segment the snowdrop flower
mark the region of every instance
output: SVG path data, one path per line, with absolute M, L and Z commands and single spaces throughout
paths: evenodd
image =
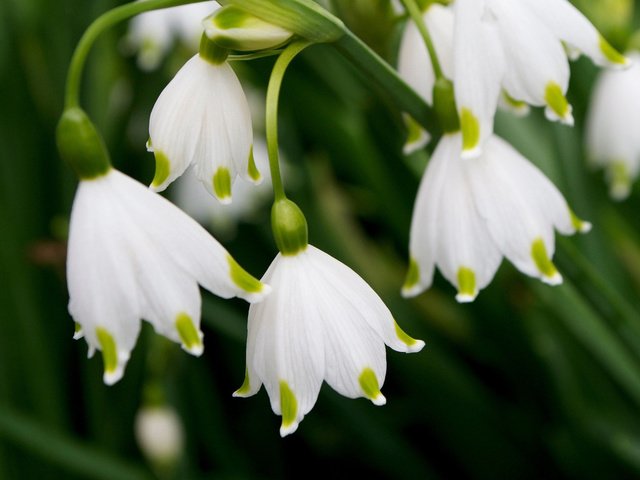
M 156 161 L 156 173 L 150 187 L 156 191 L 162 191 L 191 165 L 194 165 L 196 175 L 210 193 L 222 203 L 231 203 L 231 186 L 237 175 L 254 184 L 259 184 L 262 178 L 255 165 L 252 153 L 253 137 L 250 110 L 239 80 L 227 62 L 207 46 L 185 64 L 163 91 L 153 107 L 150 118 L 148 151 L 153 151 Z M 203 45 L 212 43 L 203 37 Z
M 93 178 L 82 176 L 72 208 L 68 249 L 67 274 L 70 297 L 69 311 L 79 327 L 74 338 L 86 337 L 90 357 L 97 348 L 103 352 L 105 384 L 113 384 L 120 379 L 138 336 L 141 318 L 148 320 L 157 332 L 181 344 L 187 352 L 199 356 L 203 351 L 202 334 L 199 329 L 201 300 L 198 284 L 222 298 L 240 297 L 252 302 L 261 300 L 269 291 L 269 287 L 260 283 L 241 268 L 223 247 L 199 225 L 168 201 L 113 168 Z
M 594 165 L 605 169 L 611 196 L 619 201 L 629 196 L 632 181 L 636 178 L 640 170 L 640 135 L 638 129 L 640 120 L 640 53 L 634 52 L 629 56 L 634 62 L 631 68 L 623 71 L 609 71 L 601 73 L 594 88 L 587 120 L 586 144 L 589 155 Z
M 197 51 L 203 28 L 201 23 L 203 19 L 220 7 L 217 2 L 211 1 L 185 5 L 146 12 L 135 17 L 131 20 L 126 40 L 128 46 L 138 52 L 137 61 L 138 65 L 141 69 L 149 71 L 157 68 L 177 38 L 192 51 Z
M 568 0 L 458 0 L 454 3 L 455 23 L 453 45 L 453 79 L 463 138 L 462 153 L 464 157 L 478 156 L 485 141 L 491 137 L 495 112 L 502 88 L 515 101 L 537 106 L 546 106 L 545 113 L 550 120 L 558 120 L 569 125 L 573 124 L 572 109 L 565 96 L 570 74 L 567 55 L 573 58 L 581 52 L 589 56 L 596 64 L 606 66 L 625 66 L 629 61 L 612 47 L 586 18 Z
M 412 338 L 402 331 L 383 302 L 361 277 L 336 259 L 307 243 L 306 223 L 299 209 L 289 200 L 281 200 L 274 205 L 274 231 L 280 251 L 261 280 L 270 283 L 273 292 L 260 304 L 252 305 L 249 311 L 245 382 L 233 395 L 245 398 L 255 394 L 263 383 L 271 400 L 272 410 L 283 418 L 280 433 L 283 437 L 294 432 L 304 417 L 314 407 L 323 379 L 339 393 L 350 398 L 366 397 L 376 405 L 383 405 L 386 401 L 380 390 L 385 379 L 386 367 L 385 344 L 400 352 L 417 352 L 423 348 L 424 342 Z
M 433 90 L 436 80 L 427 49 L 421 36 L 414 22 L 409 21 L 406 27 L 402 37 L 398 60 L 398 73 L 423 99 L 428 105 L 433 105 Z M 426 25 L 432 36 L 437 55 L 440 60 L 443 72 L 447 78 L 452 78 L 453 69 L 452 54 L 454 17 L 452 8 L 437 4 L 431 4 L 423 16 Z M 404 120 L 408 130 L 408 138 L 402 151 L 407 155 L 424 147 L 430 140 L 430 135 L 414 120 L 405 113 Z
M 493 278 L 504 256 L 522 272 L 552 285 L 561 284 L 562 278 L 551 260 L 554 252 L 554 228 L 563 234 L 590 231 L 591 225 L 578 219 L 556 187 L 535 167 L 506 142 L 495 135 L 488 138 L 482 155 L 474 159 L 461 158 L 463 140 L 460 132 L 443 136 L 434 153 L 421 182 L 413 214 L 410 237 L 410 269 L 402 292 L 405 297 L 414 296 L 431 287 L 435 266 L 458 291 L 456 298 L 459 302 L 471 302 Z

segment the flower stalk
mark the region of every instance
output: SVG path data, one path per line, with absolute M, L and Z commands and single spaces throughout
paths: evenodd
M 67 76 L 65 95 L 65 110 L 79 105 L 79 95 L 82 72 L 88 55 L 96 39 L 106 30 L 121 22 L 144 12 L 199 2 L 203 0 L 147 0 L 132 2 L 110 10 L 99 17 L 87 28 L 80 40 L 73 54 Z
M 436 79 L 438 80 L 445 78 L 437 55 L 433 41 L 426 25 L 423 19 L 422 14 L 415 0 L 401 0 L 402 3 L 421 35 L 427 48 Z

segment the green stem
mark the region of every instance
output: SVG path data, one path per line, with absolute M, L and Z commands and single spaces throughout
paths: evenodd
M 423 39 L 428 51 L 436 78 L 436 80 L 440 79 L 444 77 L 433 42 L 423 18 L 422 14 L 415 0 L 400 0 L 418 29 Z
M 65 109 L 79 106 L 79 95 L 81 79 L 86 59 L 96 39 L 102 32 L 127 19 L 144 12 L 192 3 L 197 3 L 204 0 L 146 0 L 132 2 L 115 8 L 105 13 L 95 20 L 86 30 L 80 40 L 74 52 L 68 72 L 67 79 L 65 97 Z
M 280 171 L 278 144 L 278 105 L 280 89 L 285 72 L 291 61 L 303 50 L 311 44 L 307 41 L 298 41 L 290 44 L 279 56 L 273 68 L 270 78 L 267 90 L 266 105 L 266 120 L 265 127 L 270 169 L 274 194 L 276 201 L 286 199 L 286 195 L 284 189 Z

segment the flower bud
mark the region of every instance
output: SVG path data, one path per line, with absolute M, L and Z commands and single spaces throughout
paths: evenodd
M 217 45 L 228 49 L 240 51 L 251 51 L 275 48 L 287 42 L 294 35 L 291 31 L 258 18 L 234 6 L 225 6 L 212 14 L 203 21 L 206 36 Z
M 143 407 L 138 411 L 135 421 L 135 434 L 140 449 L 148 460 L 157 467 L 164 469 L 173 467 L 179 459 L 184 447 L 184 435 L 182 423 L 174 410 L 166 406 L 159 406 L 155 407 Z
M 295 203 L 287 199 L 283 199 L 275 202 L 272 208 L 271 215 L 272 228 L 277 247 L 283 255 L 295 255 L 300 252 L 305 250 L 308 244 L 308 232 L 307 223 L 303 213 Z
M 111 166 L 107 149 L 100 135 L 91 121 L 83 110 L 78 107 L 72 107 L 65 110 L 58 124 L 56 134 L 57 145 L 61 158 L 69 164 L 80 179 L 87 180 L 99 177 L 108 172 Z

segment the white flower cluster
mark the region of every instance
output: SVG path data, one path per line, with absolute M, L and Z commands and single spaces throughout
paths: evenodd
M 278 245 L 281 251 L 260 282 L 243 270 L 225 249 L 196 222 L 158 194 L 190 167 L 205 187 L 221 204 L 231 203 L 232 185 L 238 177 L 256 185 L 262 179 L 252 155 L 252 125 L 248 104 L 238 78 L 226 60 L 226 50 L 204 38 L 199 53 L 189 60 L 161 93 L 151 113 L 148 148 L 156 157 L 156 173 L 149 189 L 111 167 L 81 178 L 73 205 L 69 237 L 67 272 L 70 297 L 69 310 L 77 324 L 75 338 L 85 337 L 91 354 L 100 349 L 104 362 L 104 382 L 110 385 L 120 380 L 140 330 L 141 318 L 150 322 L 158 333 L 181 344 L 188 353 L 201 356 L 204 346 L 200 323 L 201 299 L 199 285 L 223 298 L 238 297 L 260 306 L 249 310 L 246 379 L 236 396 L 252 396 L 264 382 L 274 411 L 282 417 L 281 435 L 291 434 L 315 403 L 323 380 L 348 398 L 366 397 L 378 406 L 386 403 L 381 391 L 386 372 L 386 345 L 400 352 L 418 352 L 425 343 L 410 337 L 398 326 L 387 307 L 366 282 L 346 266 L 306 242 L 306 221 L 292 251 Z M 293 34 L 251 18 L 243 18 L 239 28 L 228 29 L 222 8 L 219 15 L 204 19 L 206 35 L 227 43 L 230 30 L 236 39 L 257 49 L 287 41 Z M 139 417 L 139 439 L 151 456 L 164 457 L 179 447 L 155 441 L 153 435 L 159 431 L 176 429 L 175 420 L 164 413 Z M 237 11 L 230 18 L 238 21 Z
M 431 286 L 435 265 L 458 290 L 456 298 L 461 302 L 473 301 L 481 289 L 488 286 L 504 256 L 524 273 L 554 286 L 563 279 L 551 261 L 554 251 L 554 228 L 563 234 L 589 231 L 592 225 L 579 219 L 553 184 L 534 166 L 507 143 L 493 134 L 494 114 L 499 104 L 521 114 L 528 112 L 528 105 L 545 106 L 546 118 L 572 124 L 571 107 L 565 96 L 570 74 L 568 60 L 583 52 L 600 65 L 624 67 L 631 63 L 610 46 L 585 17 L 566 0 L 456 0 L 451 6 L 431 4 L 423 17 L 431 36 L 445 77 L 452 80 L 460 128 L 443 136 L 435 150 L 421 182 L 413 214 L 410 241 L 410 268 L 403 290 L 405 296 L 417 295 Z M 431 105 L 436 78 L 427 50 L 416 26 L 409 22 L 403 37 L 399 57 L 399 74 Z M 408 118 L 410 136 L 404 152 L 410 152 L 425 145 L 430 137 Z M 599 132 L 593 154 L 602 159 L 604 146 L 615 142 L 599 124 L 593 123 L 593 130 Z M 626 153 L 618 157 L 630 171 L 632 166 Z

